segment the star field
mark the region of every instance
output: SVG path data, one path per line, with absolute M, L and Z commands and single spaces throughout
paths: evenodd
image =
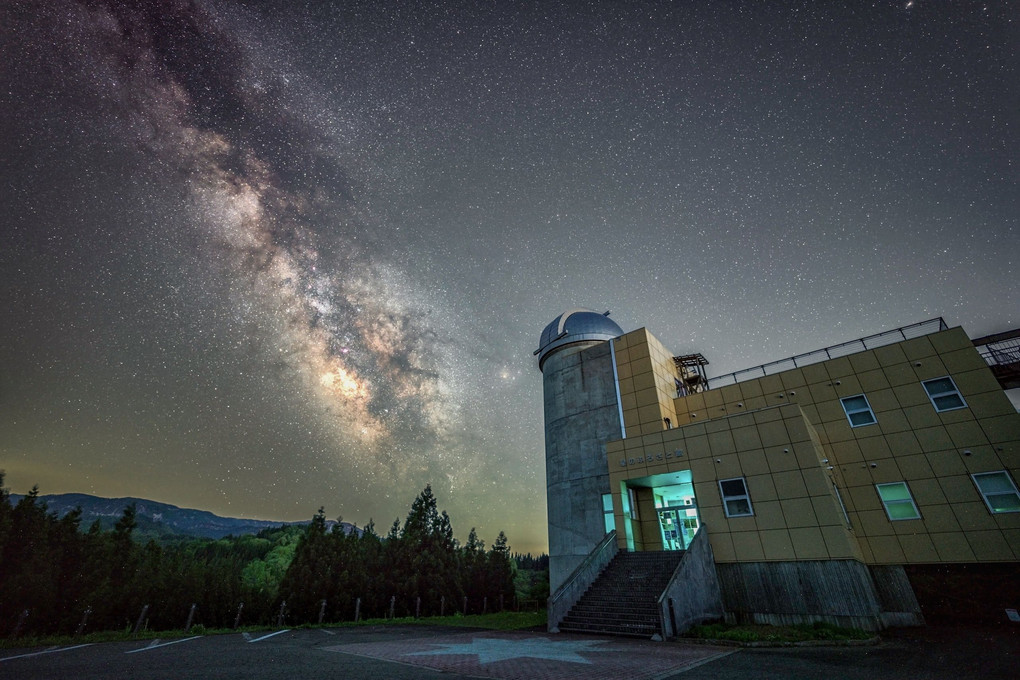
M 609 309 L 625 331 L 645 325 L 677 353 L 703 352 L 713 376 L 940 315 L 975 336 L 1020 326 L 1018 278 L 1018 25 L 1009 2 L 843 3 L 375 2 L 8 0 L 0 5 L 0 312 L 0 464 L 12 489 L 140 496 L 231 515 L 287 520 L 308 518 L 320 505 L 349 521 L 387 526 L 429 482 L 460 536 L 474 525 L 488 541 L 505 528 L 514 550 L 545 550 L 541 377 L 531 355 L 544 324 L 569 307 Z

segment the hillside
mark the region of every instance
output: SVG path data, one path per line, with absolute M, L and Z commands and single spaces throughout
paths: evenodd
M 129 497 L 112 499 L 77 493 L 39 496 L 39 501 L 46 504 L 49 511 L 61 517 L 77 507 L 82 509 L 81 527 L 86 530 L 94 521 L 99 520 L 104 529 L 110 529 L 123 513 L 125 507 L 133 503 L 136 507 L 137 521 L 136 537 L 145 538 L 199 537 L 216 539 L 231 535 L 255 534 L 264 529 L 290 525 L 307 524 L 307 522 L 288 522 L 222 517 L 207 511 L 185 508 L 140 498 Z M 10 502 L 15 505 L 23 496 L 11 493 Z M 350 532 L 354 526 L 344 522 L 344 527 Z

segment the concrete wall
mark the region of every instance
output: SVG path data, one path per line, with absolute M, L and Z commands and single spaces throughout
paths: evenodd
M 553 593 L 547 600 L 547 627 L 550 632 L 559 632 L 558 625 L 596 580 L 618 553 L 618 549 L 614 534 L 610 532 L 603 539 Z
M 659 605 L 663 639 L 670 639 L 701 623 L 724 618 L 722 594 L 706 526 L 702 525 L 684 554 L 671 581 L 660 598 Z
M 776 625 L 787 625 L 819 621 L 867 630 L 879 630 L 884 626 L 881 617 L 882 603 L 867 565 L 854 560 L 828 560 L 822 561 L 740 563 L 717 565 L 727 621 L 735 623 L 752 623 Z
M 548 522 L 550 549 L 550 587 L 554 592 L 606 535 L 602 495 L 610 492 L 608 471 L 606 467 L 604 441 L 621 437 L 621 430 L 617 391 L 609 342 L 568 346 L 547 356 L 543 365 Z
M 925 623 L 921 608 L 910 581 L 902 565 L 872 565 L 870 569 L 879 599 L 881 609 L 880 618 L 884 627 L 919 626 Z

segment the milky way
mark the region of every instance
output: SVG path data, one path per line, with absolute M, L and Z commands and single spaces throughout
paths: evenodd
M 938 315 L 976 335 L 1020 325 L 1017 151 L 1017 24 L 1007 9 L 994 3 L 882 3 L 869 7 L 740 3 L 382 3 L 9 0 L 0 4 L 1 209 L 0 259 L 7 326 L 0 331 L 0 464 L 13 488 L 140 496 L 232 514 L 283 519 L 307 518 L 319 505 L 352 521 L 390 523 L 426 483 L 432 483 L 461 535 L 475 523 L 486 537 L 505 527 L 516 547 L 541 550 L 544 538 L 541 382 L 531 354 L 543 326 L 565 308 L 609 308 L 626 331 L 645 324 L 676 352 L 702 351 L 716 375 Z

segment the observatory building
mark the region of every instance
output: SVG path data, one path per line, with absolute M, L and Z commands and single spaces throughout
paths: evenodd
M 707 377 L 708 360 L 700 354 L 675 355 L 644 328 L 625 333 L 606 313 L 579 308 L 559 315 L 543 331 L 535 354 L 543 374 L 550 565 L 549 629 L 667 638 L 707 620 L 780 624 L 822 622 L 873 630 L 949 618 L 985 622 L 1007 621 L 1020 605 L 1020 416 L 1004 390 L 1020 387 L 1020 330 L 971 340 L 962 329 L 934 319 L 726 375 Z

